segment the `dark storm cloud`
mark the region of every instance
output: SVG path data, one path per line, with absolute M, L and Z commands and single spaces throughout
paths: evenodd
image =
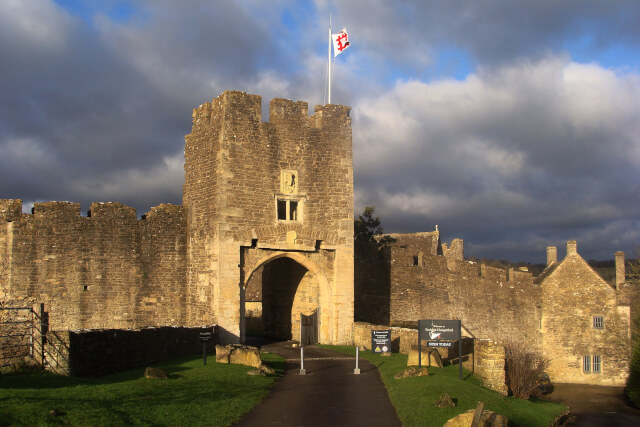
M 258 74 L 260 61 L 266 56 L 278 57 L 269 47 L 269 38 L 263 24 L 233 2 L 193 3 L 176 11 L 171 3 L 152 2 L 153 10 L 140 3 L 142 12 L 125 22 L 116 22 L 98 14 L 88 23 L 47 1 L 25 2 L 4 2 L 0 20 L 0 55 L 3 59 L 0 83 L 0 192 L 3 197 L 23 198 L 27 201 L 57 199 L 81 201 L 85 210 L 90 201 L 116 199 L 146 211 L 150 205 L 166 201 L 180 202 L 182 176 L 175 173 L 176 158 L 181 156 L 184 134 L 190 132 L 190 110 L 225 89 L 237 87 L 236 81 L 249 80 Z M 163 172 L 174 180 L 157 179 Z M 124 177 L 139 177 L 131 182 L 125 182 Z
M 347 25 L 353 45 L 334 66 L 332 102 L 352 105 L 356 209 L 375 204 L 388 232 L 430 231 L 438 223 L 444 240 L 461 236 L 470 255 L 541 261 L 545 246 L 577 238 L 580 252 L 589 257 L 608 258 L 619 248 L 632 255 L 634 245 L 640 244 L 640 142 L 640 80 L 638 69 L 640 1 L 425 1 L 399 2 L 354 0 L 341 2 L 237 1 L 134 1 L 125 15 L 114 14 L 87 1 L 82 11 L 66 10 L 47 0 L 0 0 L 0 198 L 23 198 L 27 206 L 35 200 L 72 200 L 87 209 L 91 201 L 118 201 L 137 207 L 139 215 L 160 202 L 180 202 L 183 179 L 183 136 L 190 131 L 192 109 L 230 88 L 262 95 L 265 121 L 269 98 L 278 97 L 308 101 L 310 105 L 325 103 L 327 16 L 332 9 L 334 29 Z M 445 73 L 433 73 L 449 50 L 470 60 L 463 81 L 448 80 Z

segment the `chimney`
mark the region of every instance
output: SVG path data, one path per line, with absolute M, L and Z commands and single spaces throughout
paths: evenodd
M 546 262 L 547 267 L 551 265 L 552 264 L 557 262 L 557 247 L 555 246 L 549 246 L 546 248 L 547 258 L 547 264 Z
M 616 272 L 615 278 L 616 290 L 619 290 L 626 280 L 625 273 L 625 257 L 624 252 L 620 251 L 615 253 L 615 274 Z
M 566 246 L 567 256 L 571 254 L 577 254 L 577 243 L 574 239 L 573 241 L 568 241 Z

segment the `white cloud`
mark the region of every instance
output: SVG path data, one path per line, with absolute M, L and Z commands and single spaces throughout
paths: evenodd
M 637 168 L 640 145 L 640 80 L 637 74 L 624 74 L 595 65 L 570 62 L 566 57 L 548 57 L 538 62 L 527 61 L 496 69 L 482 70 L 462 81 L 447 80 L 432 82 L 411 81 L 401 82 L 381 96 L 360 99 L 354 106 L 354 157 L 359 206 L 378 205 L 385 214 L 387 230 L 398 227 L 405 231 L 419 231 L 422 223 L 440 222 L 464 232 L 481 223 L 485 230 L 492 229 L 497 234 L 525 236 L 533 225 L 541 237 L 557 231 L 556 224 L 561 224 L 565 231 L 577 225 L 596 227 L 611 221 L 620 221 L 631 216 L 640 217 L 640 200 L 630 196 L 640 181 L 640 173 Z
M 45 0 L 3 0 L 0 6 L 0 33 L 1 39 L 20 39 L 23 49 L 36 49 L 58 50 L 64 46 L 70 33 L 70 29 L 73 27 L 72 20 L 66 13 L 53 2 Z

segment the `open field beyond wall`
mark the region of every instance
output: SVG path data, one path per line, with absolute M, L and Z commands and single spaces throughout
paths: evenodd
M 391 400 L 396 409 L 404 427 L 413 427 L 442 426 L 447 420 L 470 409 L 475 409 L 478 401 L 483 401 L 486 409 L 508 416 L 510 427 L 523 427 L 548 426 L 566 410 L 565 406 L 537 399 L 525 400 L 503 396 L 482 386 L 481 380 L 475 377 L 465 370 L 463 374 L 463 380 L 459 380 L 459 369 L 457 365 L 451 365 L 444 368 L 429 368 L 429 376 L 396 380 L 392 376 L 406 368 L 407 354 L 393 354 L 390 358 L 373 354 L 369 351 L 364 351 L 359 354 L 377 366 Z M 455 408 L 435 408 L 434 403 L 446 391 L 456 403 Z M 354 355 L 356 350 L 352 347 L 324 346 L 331 349 Z
M 276 379 L 284 371 L 284 362 L 277 356 L 262 354 L 264 361 L 276 369 L 276 375 L 264 377 L 246 375 L 252 368 L 240 365 L 223 365 L 215 363 L 215 357 L 209 358 L 205 367 L 200 357 L 189 356 L 152 365 L 164 369 L 170 376 L 165 380 L 143 378 L 144 367 L 98 378 L 79 378 L 58 376 L 42 372 L 31 372 L 0 376 L 0 426 L 63 425 L 159 425 L 166 426 L 189 425 L 226 426 L 237 420 L 254 406 L 266 395 Z

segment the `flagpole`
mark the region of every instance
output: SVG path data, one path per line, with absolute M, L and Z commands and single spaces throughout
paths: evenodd
M 330 14 L 330 18 L 328 40 L 328 104 L 331 104 L 331 46 L 332 42 L 331 35 L 331 12 Z

